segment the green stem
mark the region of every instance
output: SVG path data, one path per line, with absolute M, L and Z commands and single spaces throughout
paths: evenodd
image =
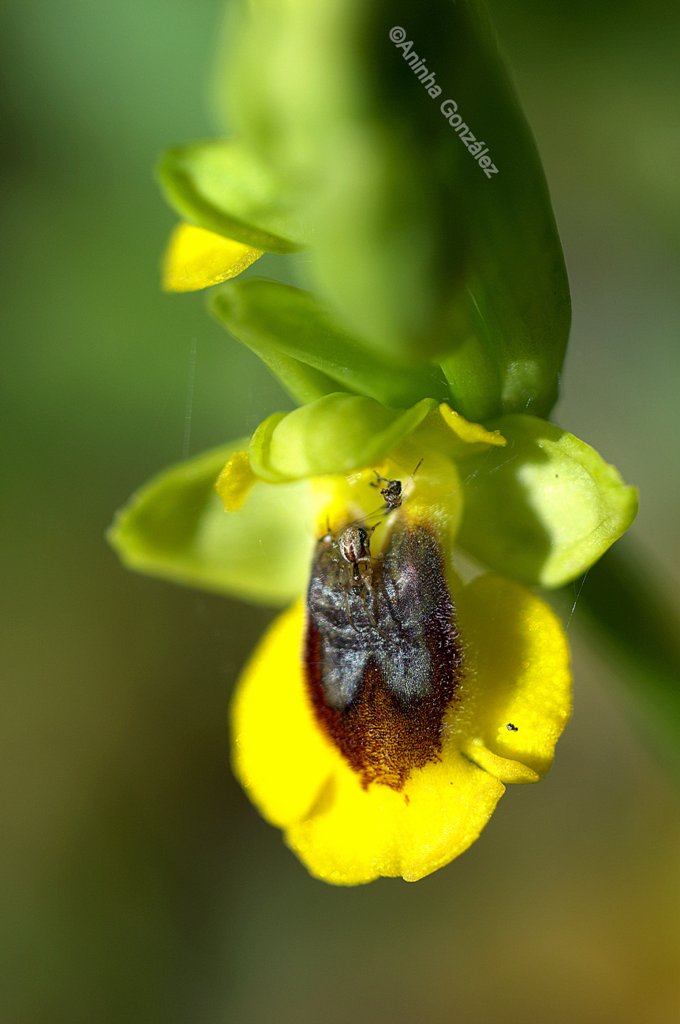
M 627 537 L 589 571 L 579 599 L 579 610 L 585 612 L 587 624 L 608 647 L 623 669 L 645 720 L 645 725 L 675 771 L 680 777 L 680 622 L 669 598 L 664 596 L 662 585 L 656 581 L 648 559 Z

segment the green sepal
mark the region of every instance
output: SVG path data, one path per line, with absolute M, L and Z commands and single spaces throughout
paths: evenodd
M 133 570 L 186 585 L 260 603 L 281 606 L 298 596 L 305 587 L 314 536 L 310 521 L 308 487 L 307 483 L 285 484 L 278 487 L 254 487 L 242 509 L 226 513 L 214 489 L 217 477 L 232 452 L 248 445 L 245 440 L 203 454 L 165 470 L 142 487 L 118 513 L 108 533 L 108 539 L 125 565 Z
M 288 389 L 288 373 L 291 359 L 298 374 L 300 365 L 304 365 L 323 375 L 332 386 L 326 387 L 326 394 L 341 389 L 370 397 L 387 405 L 407 407 L 424 397 L 448 397 L 448 390 L 441 371 L 436 367 L 421 367 L 405 371 L 366 347 L 341 328 L 319 300 L 308 292 L 273 281 L 253 278 L 236 282 L 216 293 L 211 302 L 214 312 L 227 329 L 273 368 L 278 353 L 286 357 L 280 365 L 282 382 Z
M 459 543 L 482 562 L 501 573 L 525 582 L 550 587 L 557 587 L 581 575 L 627 530 L 637 513 L 637 491 L 625 485 L 616 469 L 605 462 L 593 448 L 554 425 L 533 417 L 516 415 L 501 418 L 487 425 L 500 431 L 509 444 L 503 449 L 492 448 L 465 461 L 463 474 L 464 512 Z
M 238 139 L 218 140 L 196 142 L 171 149 L 162 157 L 157 170 L 158 178 L 167 200 L 183 218 L 196 225 L 254 247 L 276 253 L 292 253 L 303 247 L 303 230 L 300 220 L 285 203 L 285 192 L 270 171 Z
M 570 320 L 568 283 L 548 193 L 535 145 L 499 56 L 496 39 L 481 0 L 434 0 L 418 7 L 409 0 L 327 0 L 322 5 L 292 0 L 283 7 L 263 3 L 250 5 L 232 56 L 232 113 L 245 137 L 271 162 L 297 204 L 309 210 L 315 233 L 308 266 L 331 304 L 360 338 L 398 359 L 444 358 L 454 406 L 472 420 L 523 410 L 546 416 L 555 400 Z M 484 143 L 498 172 L 490 179 L 441 111 L 441 103 L 454 99 L 468 130 Z M 442 94 L 433 98 L 410 65 L 417 55 L 434 75 Z M 408 60 L 389 38 L 390 26 L 401 26 L 414 45 Z M 242 90 L 243 77 L 257 61 L 258 74 L 250 89 Z
M 261 478 L 272 482 L 289 481 L 328 474 L 347 474 L 381 460 L 403 439 L 412 433 L 438 404 L 432 399 L 423 399 L 406 411 L 387 408 L 369 398 L 336 392 L 289 413 L 274 414 L 261 423 L 251 438 L 249 452 L 252 471 Z

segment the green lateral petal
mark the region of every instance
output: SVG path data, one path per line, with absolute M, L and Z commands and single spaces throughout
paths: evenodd
M 338 391 L 338 386 L 394 406 L 408 406 L 424 397 L 446 397 L 448 390 L 441 369 L 434 367 L 405 370 L 373 353 L 341 329 L 319 301 L 310 293 L 274 281 L 252 279 L 237 282 L 219 291 L 213 298 L 212 306 L 219 319 L 233 335 L 266 360 L 271 353 L 279 352 L 299 364 L 306 364 L 336 383 L 326 391 Z
M 203 228 L 226 236 L 249 246 L 275 253 L 291 253 L 302 247 L 304 233 L 300 222 L 285 201 L 285 193 L 271 173 L 240 141 L 231 139 L 203 141 L 171 149 L 163 157 L 158 168 L 158 177 L 168 202 L 187 220 Z
M 546 415 L 555 399 L 570 320 L 568 283 L 546 185 L 535 145 L 500 57 L 482 0 L 433 0 L 420 6 L 409 0 L 331 0 L 311 5 L 305 0 L 261 0 L 249 6 L 232 56 L 232 112 L 246 138 L 273 163 L 292 194 L 310 210 L 315 229 L 309 267 L 332 304 L 353 331 L 380 350 L 417 361 L 434 356 L 445 359 L 453 405 L 471 420 L 529 408 L 535 414 Z M 441 105 L 447 100 L 457 105 L 461 120 L 451 125 Z M 242 88 L 243 77 L 256 59 L 258 78 L 247 91 Z M 398 47 L 388 34 L 393 26 L 403 26 L 402 48 Z M 486 177 L 483 156 L 498 170 Z
M 314 536 L 310 520 L 308 487 L 305 483 L 255 487 L 241 510 L 227 514 L 214 489 L 218 475 L 232 452 L 248 443 L 244 441 L 221 447 L 169 468 L 143 486 L 117 515 L 107 537 L 126 566 L 144 573 L 194 587 L 266 604 L 284 605 L 298 595 L 305 587 Z
M 556 587 L 582 574 L 627 530 L 637 511 L 637 490 L 624 484 L 616 469 L 607 463 L 587 444 L 552 424 L 529 416 L 506 416 L 491 423 L 508 440 L 505 449 L 490 448 L 484 453 L 466 460 L 463 473 L 464 514 L 459 543 L 487 565 L 508 576 L 549 587 Z
M 253 472 L 265 480 L 288 481 L 329 474 L 347 474 L 383 459 L 399 441 L 410 435 L 437 405 L 436 400 L 424 399 L 406 411 L 389 409 L 369 398 L 336 392 L 287 414 L 275 414 L 267 418 L 255 431 L 250 443 L 250 459 Z

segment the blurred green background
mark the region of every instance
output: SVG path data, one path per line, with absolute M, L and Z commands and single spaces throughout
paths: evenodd
M 222 27 L 221 0 L 121 0 L 115 4 L 12 2 L 3 7 L 4 138 L 3 463 L 3 788 L 2 1024 L 110 1022 L 405 1022 L 670 1022 L 680 1015 L 680 828 L 677 793 L 643 726 L 643 713 L 617 662 L 588 642 L 577 602 L 569 626 L 575 647 L 576 711 L 549 778 L 540 786 L 511 789 L 479 843 L 457 863 L 414 886 L 391 880 L 347 892 L 312 881 L 249 804 L 229 774 L 226 708 L 234 679 L 269 613 L 125 573 L 103 540 L 112 513 L 146 477 L 170 462 L 251 430 L 265 413 L 289 404 L 262 366 L 205 315 L 202 297 L 163 297 L 158 288 L 158 261 L 173 218 L 160 199 L 150 173 L 159 152 L 169 144 L 211 134 L 210 68 Z M 641 513 L 633 532 L 669 601 L 677 606 L 680 559 L 678 528 L 677 394 L 680 366 L 677 274 L 680 200 L 677 106 L 680 12 L 676 6 L 496 0 L 492 7 L 550 182 L 573 288 L 574 328 L 557 419 L 609 457 L 641 491 Z

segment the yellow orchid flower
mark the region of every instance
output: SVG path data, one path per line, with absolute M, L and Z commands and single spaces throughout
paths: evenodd
M 213 451 L 167 471 L 136 495 L 114 524 L 110 537 L 127 564 L 142 571 L 258 601 L 290 605 L 264 636 L 238 683 L 233 710 L 234 769 L 264 818 L 284 830 L 286 841 L 314 875 L 335 884 L 359 884 L 385 875 L 417 880 L 452 860 L 477 839 L 507 784 L 538 781 L 550 767 L 556 743 L 571 713 L 569 647 L 557 616 L 529 585 L 559 586 L 585 571 L 627 527 L 635 513 L 636 495 L 591 447 L 536 417 L 506 416 L 487 427 L 469 422 L 446 404 L 425 398 L 409 408 L 391 409 L 365 396 L 333 392 L 286 414 L 273 414 L 259 426 L 248 444 Z
M 385 461 L 346 476 L 330 475 L 312 480 L 310 490 L 318 537 L 307 595 L 274 621 L 238 683 L 233 712 L 235 774 L 265 818 L 284 830 L 287 843 L 315 876 L 335 884 L 359 884 L 387 875 L 416 881 L 452 860 L 474 842 L 489 819 L 507 783 L 537 781 L 550 766 L 556 742 L 570 716 L 571 690 L 568 649 L 562 626 L 548 605 L 521 585 L 488 573 L 463 585 L 450 558 L 462 511 L 460 478 L 454 461 L 409 439 Z M 232 508 L 254 479 L 244 472 L 244 452 L 231 457 L 217 487 Z M 504 439 L 455 416 L 459 444 L 500 446 Z M 381 482 L 400 484 L 397 507 L 391 499 L 376 519 L 376 500 Z M 362 564 L 342 549 L 349 532 L 369 551 Z

